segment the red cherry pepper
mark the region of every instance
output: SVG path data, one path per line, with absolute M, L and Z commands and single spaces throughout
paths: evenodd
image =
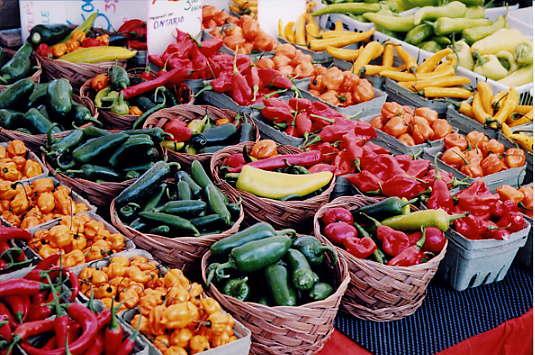
M 381 191 L 381 187 L 382 181 L 373 174 L 368 171 L 361 171 L 360 173 L 352 174 L 346 176 L 346 179 L 360 191 L 366 193 L 377 193 Z
M 357 229 L 352 225 L 345 222 L 335 222 L 329 224 L 325 226 L 323 232 L 328 239 L 333 242 L 337 244 L 343 244 L 346 239 L 357 238 L 358 234 Z
M 506 212 L 500 219 L 496 224 L 500 227 L 506 229 L 512 233 L 520 231 L 526 227 L 526 222 L 523 215 L 519 212 Z
M 172 119 L 167 122 L 163 127 L 164 131 L 172 135 L 175 142 L 186 142 L 190 140 L 192 136 L 191 128 L 187 127 L 186 123 L 180 120 L 176 119 Z
M 408 235 L 403 232 L 395 230 L 387 226 L 379 225 L 376 230 L 376 235 L 381 243 L 382 249 L 384 253 L 392 257 L 399 255 L 402 251 L 410 246 Z
M 354 223 L 354 219 L 352 213 L 348 210 L 342 207 L 335 207 L 329 209 L 325 212 L 321 218 L 322 222 L 326 225 L 336 222 L 344 222 L 352 225 Z
M 427 202 L 427 207 L 431 209 L 438 209 L 442 208 L 449 213 L 453 213 L 454 206 L 454 202 L 449 191 L 447 184 L 443 180 L 435 179 L 432 188 L 432 192 Z
M 474 215 L 467 215 L 469 216 L 454 221 L 454 229 L 459 233 L 465 237 L 473 240 L 482 239 L 483 233 L 485 232 L 486 228 L 481 218 Z
M 364 259 L 368 258 L 374 253 L 377 248 L 377 246 L 372 238 L 366 237 L 361 238 L 348 238 L 343 240 L 343 244 L 346 250 L 351 254 L 357 258 Z
M 493 228 L 488 230 L 487 229 L 486 237 L 491 239 L 500 240 L 505 240 L 509 239 L 510 235 L 510 233 L 508 230 L 500 228 Z
M 428 251 L 438 255 L 444 247 L 446 243 L 446 238 L 444 234 L 440 229 L 433 227 L 426 227 L 424 231 L 425 235 L 425 242 L 422 248 L 424 251 Z
M 52 56 L 52 52 L 49 46 L 45 43 L 40 43 L 36 49 L 36 53 L 40 56 L 46 58 L 48 58 Z
M 414 198 L 422 194 L 426 190 L 426 186 L 424 184 L 412 177 L 404 175 L 396 175 L 384 181 L 382 185 L 382 192 L 384 196 L 393 197 L 404 197 L 408 199 Z
M 410 266 L 420 264 L 425 257 L 425 254 L 421 250 L 422 246 L 425 241 L 425 235 L 414 245 L 410 246 L 406 248 L 388 262 L 387 265 L 394 266 Z
M 242 153 L 236 153 L 228 156 L 224 159 L 223 163 L 223 167 L 230 173 L 235 173 L 240 172 L 242 168 L 246 163 L 245 159 Z

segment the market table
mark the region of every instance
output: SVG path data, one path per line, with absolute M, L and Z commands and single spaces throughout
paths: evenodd
M 443 354 L 525 354 L 532 353 L 533 330 L 532 293 L 533 280 L 531 272 L 513 265 L 506 278 L 501 282 L 471 289 L 461 292 L 454 291 L 436 281 L 430 285 L 427 297 L 421 308 L 413 315 L 399 321 L 379 323 L 362 320 L 340 313 L 335 323 L 337 330 L 319 355 L 368 354 L 368 350 L 375 354 L 430 354 L 442 351 Z

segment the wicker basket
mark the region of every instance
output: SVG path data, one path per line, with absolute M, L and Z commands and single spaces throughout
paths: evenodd
M 312 217 L 318 208 L 329 201 L 330 194 L 334 188 L 336 179 L 334 177 L 326 189 L 320 194 L 305 200 L 289 201 L 282 201 L 259 197 L 250 193 L 238 190 L 219 176 L 219 169 L 225 158 L 232 154 L 243 152 L 244 145 L 248 150 L 253 146 L 254 142 L 247 142 L 225 148 L 214 154 L 210 162 L 210 170 L 215 184 L 220 188 L 227 193 L 241 198 L 247 215 L 257 221 L 264 221 L 268 220 L 273 226 L 282 228 L 297 227 L 306 220 Z M 291 146 L 281 146 L 277 147 L 280 154 L 296 154 L 301 152 L 298 148 Z
M 191 105 L 180 105 L 160 110 L 148 117 L 143 127 L 145 128 L 152 127 L 162 127 L 170 120 L 175 118 L 188 123 L 193 120 L 202 118 L 206 115 L 210 115 L 215 120 L 225 118 L 233 118 L 238 114 L 232 110 L 222 109 L 208 105 Z M 176 152 L 171 150 L 167 150 L 167 153 L 171 160 L 180 162 L 187 165 L 191 164 L 196 159 L 202 163 L 207 163 L 213 155 L 212 153 L 204 153 L 192 155 L 186 153 Z M 259 140 L 259 133 L 256 125 L 249 115 L 244 114 L 249 123 L 254 126 L 255 134 L 255 139 Z
M 230 313 L 252 331 L 252 342 L 251 354 L 313 354 L 319 351 L 328 340 L 334 330 L 333 323 L 339 308 L 342 297 L 346 290 L 350 280 L 347 263 L 343 258 L 339 257 L 334 270 L 339 286 L 333 294 L 324 300 L 309 303 L 298 306 L 280 306 L 270 307 L 257 303 L 241 301 L 233 297 L 222 294 L 213 284 L 208 287 L 208 293 L 212 296 Z M 206 275 L 205 271 L 211 254 L 208 250 L 203 256 L 201 264 L 202 277 L 206 285 Z
M 0 127 L 0 140 L 4 141 L 9 140 L 20 140 L 24 142 L 29 148 L 35 151 L 40 151 L 40 148 L 46 144 L 47 140 L 47 134 L 37 134 L 33 135 L 22 132 L 15 130 L 11 130 Z M 91 106 L 87 106 L 92 114 L 94 119 L 98 119 L 99 115 L 95 108 Z M 64 131 L 53 135 L 54 138 L 59 138 L 63 137 L 67 135 L 69 131 Z M 78 96 L 73 95 L 73 99 L 77 102 L 85 104 Z M 87 123 L 79 128 L 84 128 L 94 124 L 92 123 Z
M 133 123 L 139 118 L 139 116 L 131 115 L 119 115 L 105 109 L 97 109 L 106 128 L 111 129 L 119 129 L 123 130 L 132 128 Z M 95 94 L 90 86 L 91 78 L 84 82 L 79 91 L 80 96 L 84 103 L 89 107 L 95 108 L 95 104 L 93 100 Z M 191 104 L 194 100 L 194 96 L 192 91 L 186 84 L 176 86 L 174 89 L 176 95 L 179 100 L 187 100 L 186 102 Z M 144 69 L 135 68 L 128 70 L 130 77 L 134 77 L 144 70 Z
M 181 268 L 189 266 L 199 261 L 202 256 L 214 242 L 233 234 L 239 230 L 240 225 L 244 218 L 243 206 L 239 217 L 229 229 L 219 234 L 215 234 L 203 235 L 198 237 L 190 236 L 170 238 L 152 234 L 146 234 L 138 231 L 130 227 L 123 223 L 118 215 L 114 199 L 111 203 L 110 208 L 110 217 L 113 225 L 134 242 L 136 246 L 149 252 L 158 259 L 171 267 Z M 231 195 L 227 195 L 230 201 L 234 203 L 239 199 Z
M 342 308 L 352 315 L 358 318 L 375 321 L 388 321 L 401 319 L 414 313 L 422 304 L 426 294 L 427 286 L 437 271 L 439 264 L 446 254 L 447 244 L 442 251 L 428 262 L 408 267 L 389 266 L 369 260 L 356 258 L 341 248 L 336 247 L 343 258 L 347 261 L 351 279 L 348 289 L 342 301 Z M 314 217 L 314 234 L 324 243 L 332 246 L 331 242 L 321 233 L 320 218 L 328 208 L 342 207 L 352 210 L 379 201 L 376 199 L 364 196 L 343 196 L 336 199 L 320 208 Z
M 32 55 L 31 59 L 35 64 L 35 69 L 34 67 L 35 72 L 28 78 L 31 78 L 35 83 L 39 83 L 42 73 L 42 69 L 41 64 L 36 58 L 36 57 Z M 6 48 L 2 49 L 6 52 L 9 57 L 12 57 L 16 52 L 10 49 Z M 9 85 L 4 85 L 0 84 L 0 92 L 8 86 Z

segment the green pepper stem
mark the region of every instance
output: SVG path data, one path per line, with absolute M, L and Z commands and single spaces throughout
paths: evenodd
M 448 215 L 448 222 L 450 223 L 458 219 L 464 218 L 465 217 L 469 215 L 469 213 L 467 212 L 463 213 L 455 214 L 452 215 Z
M 338 257 L 333 247 L 323 245 L 317 249 L 318 251 L 318 255 L 321 255 L 322 252 L 327 252 L 330 254 L 336 264 L 338 261 Z
M 376 228 L 382 226 L 382 223 L 380 222 L 376 219 L 372 217 L 365 213 L 361 213 L 362 215 L 368 219 L 373 222 Z
M 295 239 L 297 235 L 296 231 L 293 229 L 284 229 L 279 231 L 278 232 L 277 230 L 276 235 L 283 235 L 288 236 L 293 239 Z
M 207 286 L 209 286 L 214 278 L 218 281 L 225 278 L 229 278 L 230 276 L 229 274 L 225 274 L 224 270 L 231 269 L 236 269 L 236 265 L 234 261 L 230 258 L 227 262 L 220 264 L 222 263 L 215 263 L 210 265 L 208 269 L 207 284 Z

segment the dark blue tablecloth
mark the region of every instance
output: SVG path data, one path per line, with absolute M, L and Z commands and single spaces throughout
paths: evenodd
M 533 281 L 531 272 L 513 265 L 505 279 L 498 283 L 457 292 L 435 281 L 430 285 L 427 296 L 421 308 L 413 315 L 398 321 L 382 323 L 361 320 L 340 312 L 335 324 L 338 329 L 360 345 L 377 355 L 408 354 L 412 355 L 431 354 L 445 349 L 466 339 L 491 329 L 507 320 L 520 316 L 529 310 L 533 305 L 532 290 Z

